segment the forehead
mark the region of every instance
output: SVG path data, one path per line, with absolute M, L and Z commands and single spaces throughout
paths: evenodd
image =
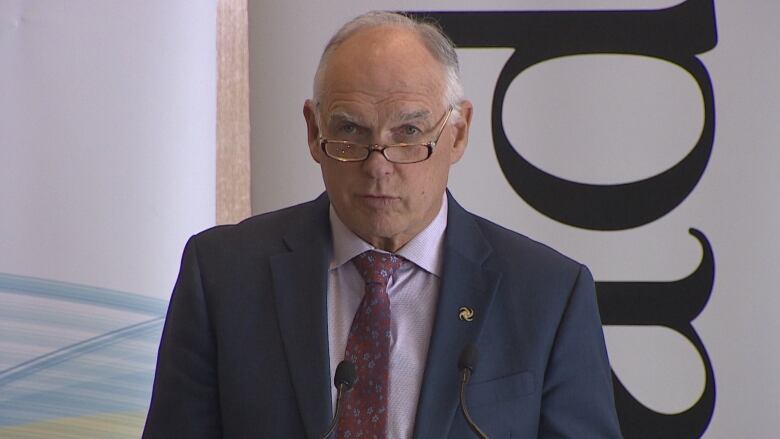
M 381 26 L 357 31 L 332 51 L 323 72 L 320 94 L 320 99 L 325 111 L 334 110 L 333 106 L 354 105 L 360 106 L 393 107 L 393 112 L 426 111 L 438 111 L 444 102 L 445 81 L 444 68 L 433 56 L 413 30 L 390 26 Z

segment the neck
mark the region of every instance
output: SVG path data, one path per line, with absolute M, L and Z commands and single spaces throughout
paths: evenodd
M 392 253 L 395 253 L 402 248 L 405 244 L 411 240 L 411 236 L 405 237 L 376 238 L 370 239 L 364 237 L 360 237 L 376 248 L 382 250 Z

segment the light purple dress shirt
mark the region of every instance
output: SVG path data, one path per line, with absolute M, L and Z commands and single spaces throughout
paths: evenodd
M 391 309 L 391 355 L 390 359 L 387 438 L 411 438 L 413 431 L 415 417 L 430 339 L 442 272 L 444 234 L 447 223 L 447 199 L 444 195 L 441 210 L 430 224 L 396 253 L 408 261 L 391 278 L 388 285 L 388 293 Z M 376 249 L 356 235 L 345 226 L 331 205 L 330 219 L 333 242 L 328 279 L 328 328 L 330 363 L 330 371 L 334 372 L 339 362 L 343 360 L 347 339 L 353 318 L 364 293 L 364 281 L 351 262 L 352 258 L 366 251 Z M 335 408 L 336 389 L 332 388 L 333 407 Z

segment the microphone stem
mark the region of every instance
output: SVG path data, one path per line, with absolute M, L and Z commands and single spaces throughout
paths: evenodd
M 344 388 L 344 384 L 340 384 L 337 389 L 337 392 L 334 416 L 329 426 L 327 431 L 322 435 L 320 439 L 327 439 L 333 432 L 336 426 L 339 419 L 342 408 L 341 402 Z
M 460 403 L 461 409 L 468 424 L 471 430 L 481 439 L 490 439 L 476 424 L 471 417 L 466 404 L 465 397 L 465 388 L 470 378 L 471 371 L 467 368 L 463 369 L 461 384 L 460 387 Z

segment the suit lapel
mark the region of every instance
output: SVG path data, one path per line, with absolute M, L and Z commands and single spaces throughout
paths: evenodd
M 492 250 L 479 229 L 473 217 L 460 207 L 448 194 L 449 212 L 445 243 L 444 270 L 423 380 L 416 416 L 414 432 L 414 438 L 446 438 L 458 407 L 459 373 L 457 366 L 458 358 L 464 346 L 469 342 L 476 342 L 484 322 L 488 317 L 490 305 L 500 279 L 500 273 L 485 267 L 485 262 Z M 475 312 L 471 322 L 459 319 L 460 307 L 469 307 Z
M 324 431 L 330 421 L 331 407 L 327 313 L 327 280 L 330 234 L 327 215 L 328 201 L 324 196 L 315 201 L 316 212 L 312 217 L 313 221 L 302 220 L 284 240 L 290 251 L 273 256 L 270 261 L 273 278 L 278 320 L 295 392 L 307 437 L 316 438 Z

